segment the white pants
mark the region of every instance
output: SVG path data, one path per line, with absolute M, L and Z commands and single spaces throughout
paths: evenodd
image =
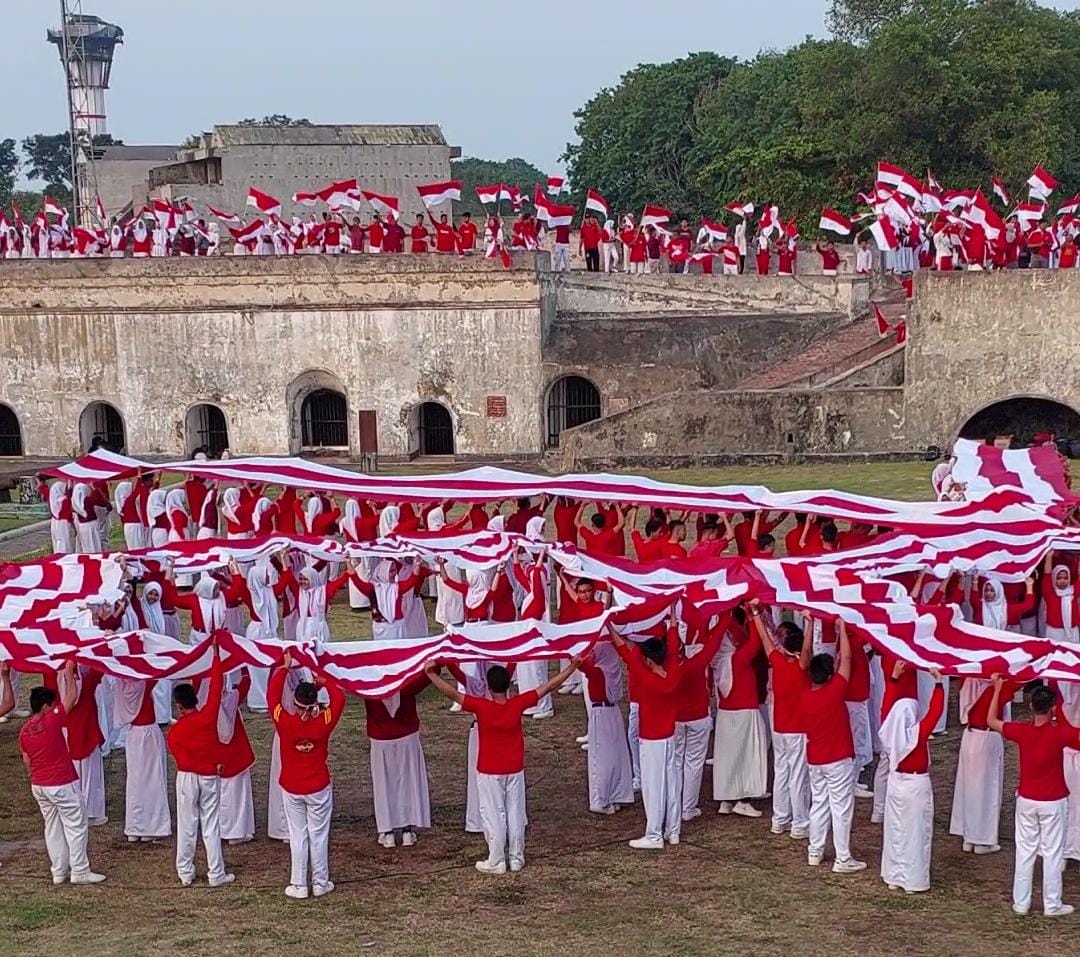
M 330 828 L 333 806 L 333 793 L 331 784 L 314 794 L 296 795 L 286 791 L 282 792 L 285 816 L 288 824 L 291 864 L 290 885 L 307 888 L 308 879 L 309 859 L 312 883 L 315 888 L 324 887 L 329 883 L 328 850 Z
M 465 831 L 469 833 L 484 833 L 485 829 L 480 809 L 480 803 L 478 781 L 478 773 L 475 768 L 478 755 L 478 732 L 475 723 L 470 728 L 468 736 L 467 755 L 467 785 Z
M 53 552 L 59 554 L 67 554 L 75 551 L 75 540 L 73 524 L 70 520 L 51 519 L 50 530 Z
M 125 543 L 128 549 L 138 549 L 147 547 L 148 543 L 147 527 L 139 523 L 124 523 L 122 527 Z
M 934 799 L 929 774 L 911 774 L 894 771 L 890 773 L 884 817 L 881 869 L 882 880 L 888 885 L 901 887 L 906 891 L 916 892 L 929 890 L 933 825 Z
M 89 873 L 90 868 L 87 854 L 88 834 L 89 827 L 78 783 L 73 782 L 62 786 L 32 786 L 31 790 L 43 817 L 45 842 L 53 878 L 63 880 L 70 875 L 79 876 Z
M 221 838 L 225 840 L 249 840 L 255 836 L 255 822 L 250 769 L 232 777 L 220 779 L 219 804 L 219 826 Z
M 872 810 L 872 817 L 883 817 L 885 806 L 890 767 L 888 754 L 882 751 L 879 755 L 874 778 Z
M 83 806 L 89 820 L 100 820 L 106 818 L 106 807 L 103 764 L 101 750 L 96 747 L 87 758 L 74 761 L 75 770 L 79 777 L 78 785 L 81 791 Z
M 855 754 L 853 771 L 857 780 L 864 767 L 870 764 L 873 758 L 872 734 L 869 713 L 868 702 L 846 701 L 853 739 Z
M 674 736 L 663 739 L 640 739 L 641 783 L 642 799 L 646 815 L 645 839 L 656 840 L 680 836 L 682 819 L 681 797 L 675 758 Z
M 169 836 L 172 830 L 168 794 L 166 746 L 163 735 L 157 724 L 131 726 L 128 733 L 125 752 L 126 770 L 124 834 L 129 837 L 152 838 Z
M 505 864 L 508 855 L 511 864 L 524 865 L 524 848 L 526 819 L 525 804 L 526 800 L 524 770 L 513 774 L 497 775 L 477 773 L 477 786 L 480 814 L 489 851 L 488 864 L 494 866 Z
M 846 758 L 826 765 L 809 765 L 809 772 L 811 791 L 811 802 L 809 826 L 809 852 L 821 854 L 824 850 L 831 824 L 837 862 L 850 860 L 850 835 L 854 806 L 854 779 L 852 775 L 853 759 Z
M 806 757 L 806 734 L 773 731 L 773 761 L 774 769 L 772 826 L 779 828 L 791 827 L 805 832 L 809 826 L 810 793 L 809 772 Z
M 571 250 L 569 244 L 560 244 L 558 243 L 554 245 L 552 253 L 552 267 L 553 271 L 568 271 L 570 267 Z
M 96 520 L 87 522 L 75 521 L 75 539 L 78 552 L 84 554 L 96 554 L 102 552 L 102 542 L 99 527 Z
M 179 878 L 187 884 L 195 879 L 195 855 L 200 829 L 207 858 L 209 883 L 217 883 L 224 879 L 225 867 L 222 853 L 219 818 L 220 778 L 216 775 L 206 776 L 184 771 L 177 771 L 176 779 L 177 831 L 176 867 Z
M 276 731 L 272 738 L 268 792 L 267 831 L 268 837 L 275 840 L 288 840 L 289 836 L 287 820 L 284 810 L 284 793 L 279 783 L 281 769 L 280 752 L 280 741 Z
M 1015 815 L 1015 865 L 1013 889 L 1013 906 L 1018 909 L 1028 910 L 1031 904 L 1034 865 L 1036 856 L 1042 856 L 1043 896 L 1043 913 L 1052 912 L 1060 908 L 1062 901 L 1062 874 L 1067 808 L 1067 798 L 1054 801 L 1035 801 L 1017 796 Z
M 991 730 L 982 730 L 969 727 L 964 730 L 959 750 L 950 827 L 950 833 L 972 844 L 990 846 L 998 843 L 1004 767 L 1003 742 L 1000 734 Z
M 587 760 L 589 803 L 590 811 L 599 812 L 612 805 L 633 803 L 632 773 L 629 750 L 621 711 L 617 705 L 592 705 L 588 709 L 588 747 Z
M 703 772 L 708 751 L 709 738 L 712 727 L 712 718 L 707 716 L 690 722 L 677 722 L 674 739 L 676 772 L 680 785 L 682 817 L 684 821 L 690 813 L 698 810 Z
M 627 738 L 630 751 L 633 787 L 639 791 L 641 782 L 640 745 L 639 730 L 639 706 L 637 702 L 630 702 L 627 727 Z
M 521 693 L 537 689 L 548 680 L 548 661 L 525 661 L 518 663 L 515 672 L 518 688 Z M 551 694 L 549 693 L 539 700 L 534 709 L 527 710 L 525 714 L 542 715 L 548 716 L 555 713 Z

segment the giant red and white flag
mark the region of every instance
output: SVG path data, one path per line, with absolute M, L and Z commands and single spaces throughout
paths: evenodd
M 429 208 L 451 201 L 461 201 L 462 182 L 455 180 L 420 185 L 416 188 L 424 205 Z
M 1046 200 L 1053 191 L 1060 183 L 1045 169 L 1038 164 L 1032 175 L 1027 182 L 1030 198 L 1040 200 Z
M 649 225 L 659 226 L 668 223 L 671 217 L 671 212 L 664 208 L 657 206 L 647 205 L 644 209 L 640 224 L 642 228 Z
M 281 202 L 273 197 L 268 195 L 253 187 L 249 188 L 246 201 L 246 205 L 254 208 L 258 210 L 263 214 L 268 216 L 273 215 L 280 216 L 282 208 Z
M 845 236 L 850 234 L 852 230 L 852 223 L 847 219 L 836 211 L 826 207 L 823 210 L 819 224 L 821 230 L 834 232 Z
M 878 249 L 883 251 L 896 250 L 899 246 L 898 236 L 891 220 L 886 216 L 880 216 L 868 229 L 874 239 Z
M 995 195 L 1004 206 L 1010 205 L 1010 196 L 1002 180 L 995 175 L 992 179 L 992 188 Z
M 585 205 L 586 210 L 590 210 L 598 213 L 606 219 L 609 215 L 609 205 L 602 195 L 592 189 L 588 189 Z

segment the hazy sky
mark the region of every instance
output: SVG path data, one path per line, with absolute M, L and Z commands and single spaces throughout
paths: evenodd
M 82 10 L 123 27 L 126 43 L 117 50 L 108 98 L 109 132 L 130 144 L 178 144 L 187 134 L 246 117 L 280 112 L 325 123 L 440 123 L 449 142 L 462 147 L 464 154 L 496 159 L 519 155 L 550 172 L 573 133 L 573 111 L 637 63 L 669 60 L 700 49 L 747 58 L 764 48 L 784 48 L 810 34 L 823 35 L 826 0 L 680 0 L 550 0 L 527 7 L 490 0 L 155 0 L 84 0 Z M 0 138 L 66 130 L 66 102 L 58 53 L 45 42 L 45 30 L 60 21 L 56 0 L 0 0 L 6 77 L 19 77 L 0 107 Z M 1057 7 L 1074 10 L 1080 0 L 1056 3 Z

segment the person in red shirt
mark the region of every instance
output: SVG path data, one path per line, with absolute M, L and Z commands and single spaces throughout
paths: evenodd
M 91 871 L 87 853 L 89 826 L 76 773 L 64 734 L 69 709 L 76 703 L 75 662 L 67 662 L 64 667 L 63 697 L 58 698 L 56 690 L 43 686 L 35 687 L 30 694 L 31 716 L 19 731 L 20 754 L 29 775 L 32 793 L 39 806 L 44 822 L 44 835 L 54 884 L 61 884 L 70 879 L 73 884 L 101 883 L 106 877 Z M 10 711 L 14 704 L 9 669 L 5 663 L 0 670 L 0 715 Z
M 417 214 L 415 222 L 410 232 L 410 252 L 414 254 L 426 254 L 429 250 L 429 242 L 430 234 L 424 222 L 424 218 L 423 214 Z
M 590 518 L 588 528 L 579 520 L 587 504 L 583 502 L 577 514 L 576 527 L 581 538 L 582 546 L 586 551 L 600 555 L 621 556 L 623 549 L 623 531 L 626 519 L 626 512 L 616 505 L 612 509 L 616 516 L 615 524 L 608 523 L 608 512 L 597 511 Z
M 840 257 L 832 240 L 828 240 L 823 248 L 819 243 L 814 247 L 820 256 L 822 261 L 822 274 L 826 276 L 837 276 L 840 264 Z
M 294 690 L 292 711 L 283 706 L 282 699 L 286 678 L 292 663 L 289 652 L 284 655 L 282 667 L 275 669 L 268 685 L 267 698 L 270 713 L 280 744 L 281 765 L 279 779 L 289 834 L 291 867 L 290 882 L 284 893 L 292 899 L 306 899 L 309 895 L 308 879 L 310 863 L 311 895 L 321 897 L 333 891 L 334 886 L 329 877 L 328 845 L 333 803 L 333 786 L 327 763 L 329 738 L 340 720 L 345 706 L 346 696 L 339 686 L 327 683 L 319 676 L 313 681 L 299 681 Z M 322 688 L 329 697 L 325 707 L 318 699 Z
M 720 557 L 725 553 L 730 539 L 721 533 L 721 528 L 717 520 L 702 522 L 699 528 L 696 542 L 690 552 L 690 558 L 715 558 Z
M 224 673 L 216 640 L 213 644 L 213 664 L 206 703 L 200 707 L 197 693 L 190 683 L 179 683 L 173 687 L 173 700 L 178 715 L 167 735 L 167 743 L 176 765 L 177 848 L 176 863 L 177 873 L 184 886 L 190 886 L 195 880 L 195 854 L 200 828 L 208 864 L 208 882 L 212 888 L 232 883 L 236 877 L 226 871 L 222 853 L 219 816 L 221 767 L 224 757 L 217 726 L 224 685 Z
M 475 251 L 477 246 L 478 230 L 476 224 L 472 222 L 470 213 L 466 212 L 462 214 L 462 221 L 458 228 L 459 250 L 464 254 L 469 254 Z
M 329 213 L 323 213 L 323 221 L 322 226 L 323 252 L 331 254 L 337 254 L 341 252 L 341 239 L 342 227 L 340 222 Z
M 886 799 L 882 848 L 881 877 L 891 891 L 902 887 L 908 894 L 929 890 L 934 805 L 932 785 L 928 774 L 930 763 L 929 738 L 944 709 L 944 692 L 938 672 L 933 674 L 935 683 L 926 714 L 919 720 L 917 700 L 905 699 L 895 705 L 880 730 L 883 753 L 888 754 L 890 769 Z
M 650 638 L 631 648 L 609 622 L 609 630 L 617 652 L 627 665 L 629 679 L 635 688 L 638 701 L 638 728 L 642 801 L 646 816 L 645 835 L 629 842 L 630 848 L 646 850 L 663 850 L 665 840 L 673 846 L 680 842 L 682 815 L 679 774 L 675 762 L 676 689 L 680 679 L 677 633 L 673 613 L 666 638 Z
M 361 223 L 359 217 L 355 216 L 348 228 L 349 232 L 350 254 L 360 254 L 364 252 L 365 238 L 366 230 Z
M 663 557 L 663 551 L 665 542 L 663 522 L 655 518 L 651 518 L 646 522 L 644 537 L 635 527 L 631 532 L 631 538 L 638 562 L 656 561 Z M 633 518 L 636 518 L 636 506 L 633 512 Z
M 374 213 L 372 217 L 372 221 L 367 229 L 368 247 L 368 252 L 374 254 L 382 254 L 385 236 L 385 227 L 382 222 L 380 213 Z
M 561 686 L 581 665 L 581 657 L 575 657 L 567 667 L 538 688 L 510 698 L 508 694 L 511 678 L 508 668 L 496 665 L 488 669 L 485 679 L 492 698 L 467 695 L 441 677 L 438 662 L 427 662 L 425 671 L 435 689 L 476 717 L 478 744 L 476 771 L 480 813 L 489 850 L 488 858 L 476 862 L 476 869 L 484 874 L 498 875 L 506 873 L 508 860 L 510 872 L 518 872 L 524 867 L 525 807 L 524 741 L 522 718 L 524 710 L 536 706 L 540 698 Z
M 1052 242 L 1052 234 L 1041 221 L 1027 234 L 1026 241 L 1030 256 L 1029 268 L 1047 268 L 1049 264 Z
M 428 217 L 435 231 L 435 249 L 438 254 L 451 254 L 459 251 L 458 244 L 458 236 L 453 226 L 449 221 L 447 214 L 441 214 L 438 223 L 429 213 Z
M 684 543 L 686 538 L 686 529 L 684 521 L 676 519 L 668 522 L 668 536 L 664 541 L 659 551 L 661 559 L 684 559 L 688 556 Z
M 382 248 L 386 254 L 399 254 L 404 252 L 405 231 L 394 215 L 390 213 L 385 227 Z M 371 232 L 371 240 L 373 245 L 375 236 L 373 225 Z
M 702 779 L 713 722 L 710 713 L 710 688 L 709 671 L 727 628 L 726 620 L 722 619 L 718 625 L 709 631 L 702 642 L 688 642 L 683 646 L 678 685 L 674 692 L 676 699 L 675 762 L 682 804 L 682 821 L 686 822 L 702 815 L 699 803 Z M 671 640 L 678 641 L 677 628 Z
M 678 227 L 673 233 L 669 241 L 668 248 L 669 272 L 676 274 L 686 273 L 693 242 L 693 234 L 689 227 L 687 220 L 683 219 Z
M 601 229 L 594 216 L 587 216 L 580 229 L 579 246 L 579 251 L 584 255 L 587 272 L 598 272 L 600 268 L 600 246 L 602 235 Z
M 807 738 L 807 760 L 809 767 L 811 794 L 808 863 L 813 867 L 821 864 L 831 824 L 836 857 L 833 867 L 835 873 L 851 873 L 865 869 L 865 863 L 854 859 L 850 852 L 850 834 L 854 808 L 854 746 L 846 706 L 847 687 L 851 671 L 851 649 L 846 627 L 841 620 L 839 627 L 839 649 L 837 662 L 827 653 L 813 655 L 808 666 L 811 687 L 803 691 L 800 700 L 800 716 Z
M 533 518 L 543 516 L 547 506 L 548 502 L 547 496 L 543 497 L 539 506 L 533 506 L 531 498 L 519 498 L 516 503 L 516 509 L 505 519 L 505 531 L 518 534 L 525 534 L 529 521 Z
M 810 787 L 806 751 L 806 737 L 801 725 L 799 711 L 802 693 L 809 687 L 808 668 L 812 647 L 801 628 L 793 622 L 783 621 L 776 627 L 775 639 L 766 627 L 757 599 L 751 602 L 751 617 L 771 668 L 773 703 L 772 715 L 773 727 L 772 739 L 774 776 L 771 833 L 778 834 L 789 832 L 793 840 L 807 839 L 809 832 Z
M 1003 722 L 999 716 L 1004 682 L 1003 676 L 995 675 L 993 679 L 994 689 L 987 720 L 989 727 L 1017 745 L 1019 752 L 1019 781 L 1017 789 L 1015 817 L 1015 842 L 1016 848 L 1013 890 L 1013 911 L 1021 915 L 1029 914 L 1031 903 L 1034 864 L 1037 856 L 1042 857 L 1043 893 L 1043 912 L 1045 916 L 1066 916 L 1073 913 L 1074 906 L 1062 903 L 1062 882 L 1068 799 L 1069 794 L 1064 771 L 1065 748 L 1080 749 L 1080 731 L 1059 718 L 1058 724 L 1053 722 L 1057 693 L 1049 687 L 1039 686 L 1031 693 L 1030 704 L 1033 719 L 1029 722 Z

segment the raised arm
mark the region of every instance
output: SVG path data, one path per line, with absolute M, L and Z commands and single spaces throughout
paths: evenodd
M 1000 700 L 1004 678 L 999 674 L 992 676 L 992 681 L 994 689 L 987 717 L 987 724 L 990 729 L 999 733 L 1003 732 L 1004 724 L 1000 715 Z
M 14 709 L 14 696 L 11 682 L 10 671 L 10 663 L 4 662 L 0 667 L 0 718 Z
M 775 643 L 765 627 L 761 610 L 759 600 L 755 598 L 749 603 L 751 620 L 753 620 L 755 630 L 759 636 L 762 645 L 767 656 L 771 654 L 776 648 Z
M 430 661 L 425 664 L 425 673 L 434 688 L 449 699 L 459 704 L 463 704 L 465 696 L 459 688 L 446 681 L 439 672 L 440 667 L 437 662 Z
M 61 673 L 61 679 L 58 683 L 61 702 L 65 713 L 69 713 L 74 707 L 78 699 L 78 688 L 76 678 L 76 663 L 73 659 L 64 663 Z
M 541 698 L 559 688 L 574 672 L 578 670 L 582 663 L 582 656 L 575 656 L 567 667 L 536 689 L 537 697 Z
M 849 680 L 851 669 L 851 648 L 850 639 L 847 630 L 846 622 L 842 619 L 837 619 L 839 635 L 839 658 L 837 672 L 838 675 L 846 680 Z

